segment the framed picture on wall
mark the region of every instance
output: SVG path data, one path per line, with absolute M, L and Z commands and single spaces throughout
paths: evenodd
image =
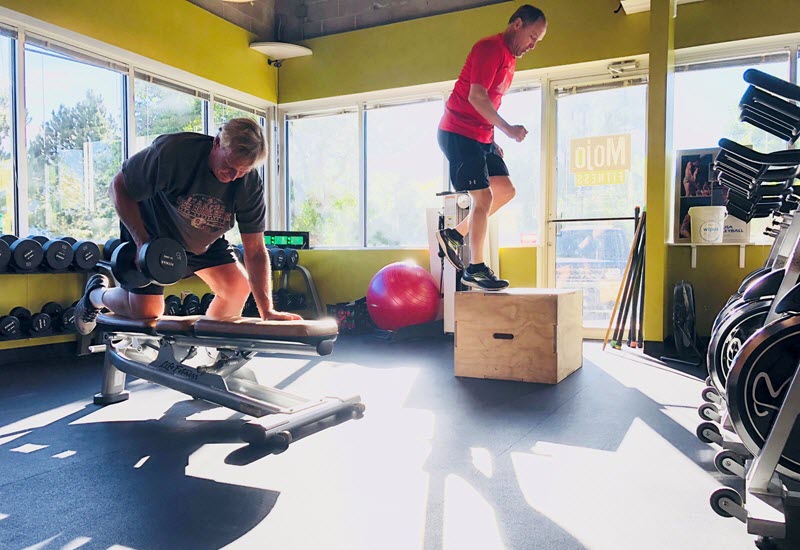
M 714 168 L 714 160 L 720 148 L 709 148 L 707 149 L 690 149 L 677 151 L 676 160 L 674 229 L 673 242 L 691 242 L 691 222 L 688 209 L 695 206 L 724 206 L 727 201 L 727 189 L 720 184 L 717 172 Z

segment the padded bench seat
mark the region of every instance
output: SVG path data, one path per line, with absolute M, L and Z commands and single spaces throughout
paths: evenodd
M 305 342 L 313 340 L 335 339 L 338 335 L 338 327 L 334 319 L 286 321 L 265 321 L 258 318 L 236 317 L 225 319 L 214 319 L 204 316 L 165 316 L 155 319 L 135 320 L 111 314 L 100 314 L 97 319 L 97 326 L 104 332 L 142 333 L 152 336 L 166 335 L 204 338 L 256 340 L 275 341 L 273 340 Z

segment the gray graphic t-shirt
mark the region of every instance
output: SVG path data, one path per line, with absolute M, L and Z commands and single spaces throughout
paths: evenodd
M 228 183 L 221 183 L 209 168 L 208 157 L 213 145 L 213 137 L 195 133 L 180 133 L 160 136 L 148 147 L 125 161 L 122 170 L 127 190 L 133 199 L 138 202 L 145 226 L 151 238 L 168 237 L 177 240 L 191 253 L 203 254 L 211 244 L 234 226 L 234 217 L 242 233 L 260 233 L 264 231 L 266 210 L 263 184 L 256 170 L 252 170 L 241 178 Z

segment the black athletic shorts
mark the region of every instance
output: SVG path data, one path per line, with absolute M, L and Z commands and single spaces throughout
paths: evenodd
M 224 237 L 220 237 L 209 247 L 205 253 L 197 255 L 187 251 L 187 268 L 183 278 L 187 278 L 193 275 L 197 271 L 211 267 L 234 263 L 236 260 L 232 253 L 231 246 Z M 141 288 L 130 288 L 123 284 L 120 286 L 133 294 L 144 295 L 165 295 L 165 287 L 153 283 Z M 126 227 L 121 223 L 121 239 L 125 242 L 134 242 Z
M 470 191 L 488 188 L 490 176 L 509 176 L 508 169 L 494 144 L 485 144 L 458 134 L 438 129 L 438 142 L 449 163 L 450 182 L 457 191 Z

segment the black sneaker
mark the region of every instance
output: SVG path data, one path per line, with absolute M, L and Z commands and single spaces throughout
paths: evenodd
M 505 290 L 509 285 L 508 280 L 498 279 L 490 268 L 484 265 L 483 267 L 478 269 L 474 272 L 470 272 L 469 267 L 462 275 L 462 282 L 467 286 L 479 289 L 492 291 Z
M 95 329 L 96 323 L 96 319 L 101 310 L 93 306 L 89 298 L 89 294 L 93 291 L 99 288 L 108 288 L 108 281 L 107 277 L 101 274 L 94 274 L 88 279 L 84 295 L 75 307 L 75 324 L 78 332 L 83 335 L 88 335 Z
M 464 270 L 464 265 L 458 254 L 458 250 L 463 244 L 463 237 L 454 229 L 444 229 L 438 231 L 436 235 L 440 248 L 444 252 L 445 256 L 453 267 L 458 270 Z

